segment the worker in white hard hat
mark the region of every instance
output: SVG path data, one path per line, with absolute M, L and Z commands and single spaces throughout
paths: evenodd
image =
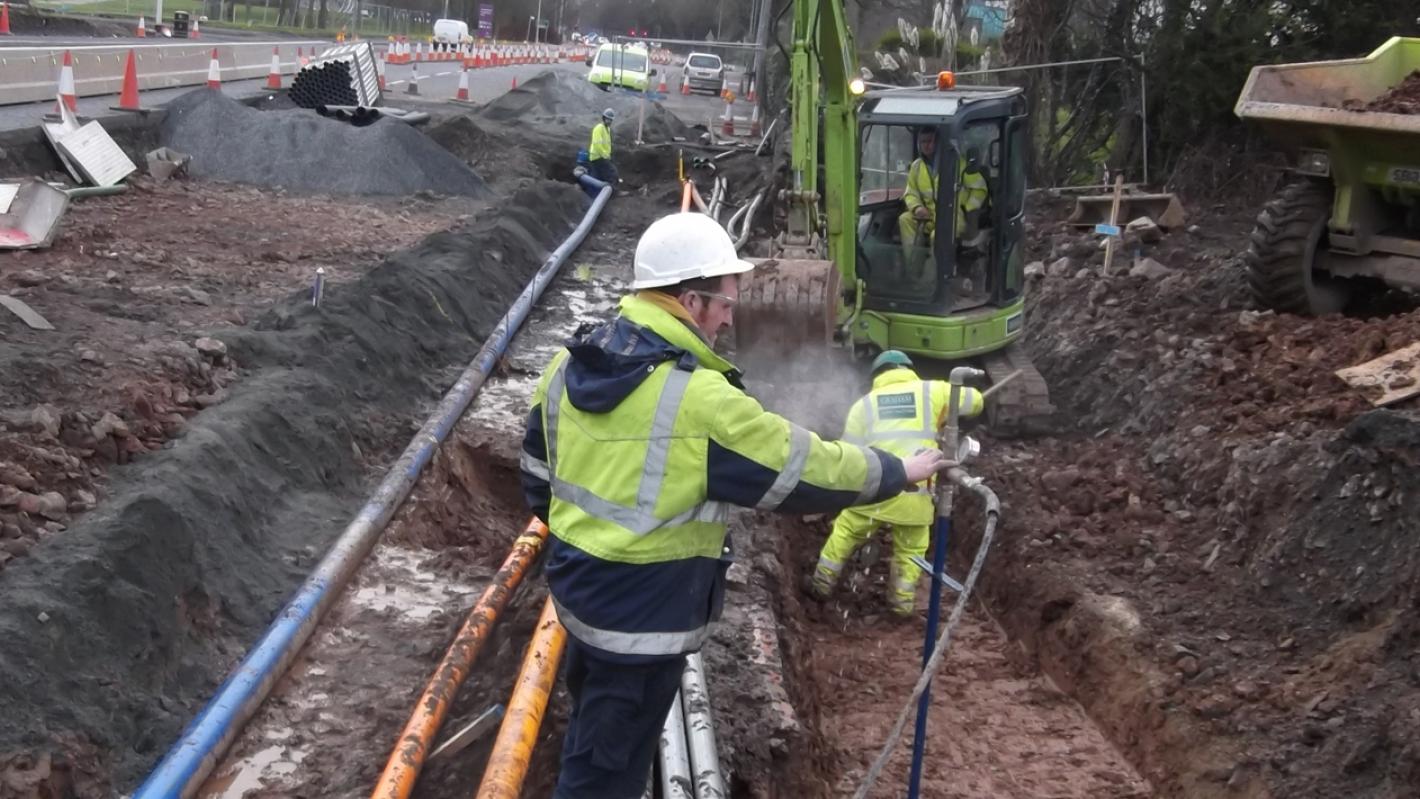
M 719 613 L 731 551 L 725 534 L 730 505 L 795 514 L 826 512 L 887 499 L 948 465 L 934 447 L 905 458 L 865 446 L 828 441 L 764 409 L 742 389 L 737 369 L 712 349 L 718 335 L 731 325 L 742 275 L 753 267 L 739 257 L 727 232 L 709 216 L 684 212 L 656 220 L 643 234 L 635 250 L 633 292 L 621 300 L 617 317 L 597 326 L 585 325 L 551 361 L 534 394 L 521 454 L 521 475 L 526 501 L 551 530 L 545 572 L 560 621 L 568 633 L 564 675 L 571 700 L 556 798 L 635 799 L 643 794 L 664 719 L 680 684 L 685 655 L 700 649 Z
M 910 486 L 899 495 L 873 505 L 844 509 L 835 520 L 829 538 L 823 548 L 812 581 L 812 592 L 821 599 L 829 598 L 850 556 L 879 529 L 885 526 L 891 530 L 893 550 L 889 579 L 889 599 L 892 612 L 909 619 L 915 612 L 915 591 L 922 572 L 913 559 L 926 555 L 935 505 L 930 479 Z M 946 381 L 920 379 L 909 356 L 899 350 L 886 350 L 872 362 L 873 389 L 851 407 L 844 425 L 845 440 L 901 455 L 936 445 L 938 429 L 947 421 L 951 387 Z M 958 410 L 963 417 L 977 416 L 984 408 L 983 394 L 972 387 L 959 388 Z
M 612 157 L 612 146 L 611 127 L 615 119 L 615 109 L 605 108 L 599 121 L 592 130 L 588 154 L 588 170 L 590 175 L 598 180 L 611 184 L 617 183 L 619 179 Z

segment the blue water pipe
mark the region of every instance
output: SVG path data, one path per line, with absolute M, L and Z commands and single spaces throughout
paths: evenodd
M 364 560 L 426 466 L 462 416 L 538 300 L 569 255 L 583 241 L 613 192 L 604 185 L 575 230 L 546 260 L 491 333 L 477 355 L 389 471 L 371 497 L 236 669 L 231 673 L 142 785 L 132 795 L 132 799 L 179 799 L 193 796 L 247 721 L 254 714 Z

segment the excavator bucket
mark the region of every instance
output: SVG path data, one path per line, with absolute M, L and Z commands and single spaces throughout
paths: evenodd
M 1075 226 L 1092 227 L 1097 224 L 1125 224 L 1134 219 L 1147 216 L 1164 229 L 1182 228 L 1186 221 L 1186 213 L 1179 199 L 1173 193 L 1149 194 L 1126 194 L 1121 195 L 1118 216 L 1112 221 L 1110 217 L 1114 199 L 1112 194 L 1077 197 L 1075 207 L 1068 223 Z
M 785 365 L 805 362 L 821 355 L 830 343 L 836 311 L 837 270 L 831 260 L 771 259 L 751 259 L 757 267 L 741 279 L 739 303 L 735 312 L 736 355 L 747 368 L 751 362 L 770 365 L 777 371 Z

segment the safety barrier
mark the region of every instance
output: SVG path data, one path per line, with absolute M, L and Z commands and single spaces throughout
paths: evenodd
M 17 47 L 0 49 L 0 105 L 52 100 L 56 97 L 58 75 L 65 50 L 72 54 L 76 95 L 80 97 L 116 94 L 121 90 L 129 50 L 135 53 L 139 88 L 143 90 L 206 85 L 213 47 L 211 43 L 194 42 L 190 45 L 172 44 L 146 44 L 58 47 Z M 283 71 L 296 72 L 296 48 L 324 47 L 329 43 L 315 41 L 267 42 L 216 45 L 223 81 L 266 77 L 272 66 L 272 47 L 277 46 Z

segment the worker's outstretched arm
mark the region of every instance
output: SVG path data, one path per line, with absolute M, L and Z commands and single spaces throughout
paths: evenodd
M 760 509 L 791 513 L 832 512 L 856 505 L 877 502 L 900 493 L 907 483 L 902 460 L 886 452 L 843 442 L 825 441 L 812 432 L 764 409 L 757 401 L 725 382 L 721 387 L 721 396 L 709 404 L 714 414 L 707 446 L 707 494 L 710 499 Z

